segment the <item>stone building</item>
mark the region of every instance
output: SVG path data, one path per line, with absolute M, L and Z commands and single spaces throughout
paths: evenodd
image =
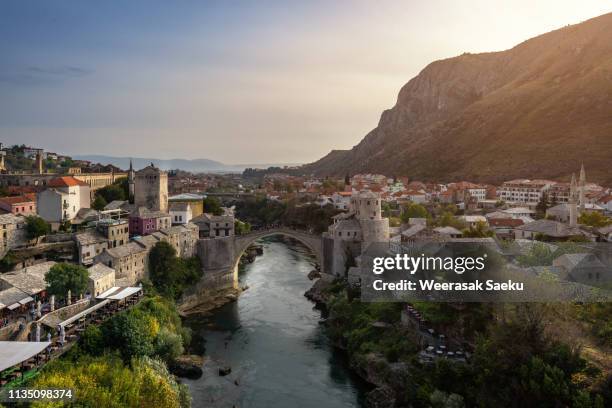
M 379 194 L 369 191 L 365 191 L 351 195 L 349 211 L 338 215 L 334 217 L 334 222 L 323 235 L 323 255 L 324 263 L 323 270 L 338 276 L 342 276 L 346 273 L 348 268 L 371 244 L 389 242 L 389 220 L 382 216 L 381 201 Z
M 147 249 L 135 242 L 130 243 L 114 248 L 106 249 L 94 258 L 95 263 L 100 262 L 115 270 L 116 279 L 121 279 L 130 284 L 134 284 L 146 276 L 146 271 L 145 264 L 148 253 Z
M 134 180 L 134 204 L 138 207 L 145 207 L 150 210 L 155 211 L 168 212 L 168 174 L 152 164 L 135 173 Z
M 88 268 L 88 272 L 89 276 L 88 281 L 88 290 L 91 295 L 95 297 L 112 288 L 115 284 L 115 270 L 102 263 L 98 263 Z
M 14 214 L 2 214 L 0 217 L 0 257 L 4 257 L 9 250 L 19 246 L 24 245 L 27 241 L 27 236 L 25 220 L 23 217 L 12 215 Z
M 230 237 L 234 235 L 235 220 L 234 216 L 229 214 L 223 215 L 216 215 L 205 213 L 192 219 L 191 222 L 199 227 L 199 238 Z

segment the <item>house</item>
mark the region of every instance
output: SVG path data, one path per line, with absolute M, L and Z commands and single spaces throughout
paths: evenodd
M 336 192 L 331 196 L 331 200 L 335 208 L 341 210 L 348 210 L 350 206 L 350 202 L 352 194 L 351 190 L 347 192 L 345 191 L 339 191 L 341 192 Z
M 589 234 L 577 227 L 571 227 L 566 224 L 556 221 L 543 219 L 545 220 L 538 220 L 515 228 L 515 239 L 525 238 L 526 239 L 537 239 L 538 236 L 542 236 L 554 241 L 561 241 L 578 237 L 585 237 L 589 238 Z
M 597 200 L 597 204 L 603 208 L 604 208 L 607 213 L 612 213 L 612 194 L 607 194 L 602 196 Z
M 505 239 L 513 239 L 515 235 L 514 230 L 518 227 L 524 225 L 524 221 L 520 219 L 510 218 L 489 218 L 489 225 L 490 229 L 494 231 L 497 237 Z
M 559 277 L 564 280 L 582 283 L 590 285 L 604 284 L 612 281 L 612 272 L 592 253 L 574 253 L 570 254 L 564 254 L 553 260 L 553 266 L 559 268 L 562 272 Z
M 94 257 L 94 263 L 103 263 L 107 266 L 115 270 L 116 279 L 122 279 L 130 284 L 134 284 L 145 277 L 148 272 L 145 266 L 145 258 L 148 254 L 148 250 L 135 242 L 129 242 L 131 243 L 113 248 L 106 249 Z
M 51 224 L 53 229 L 57 229 L 63 222 L 72 220 L 81 208 L 90 208 L 90 188 L 88 184 L 73 177 L 68 176 L 51 179 L 48 184 L 49 188 L 39 193 L 37 197 L 37 208 L 39 216 Z
M 88 290 L 91 295 L 95 297 L 115 286 L 115 270 L 102 263 L 98 263 L 88 268 Z
M 203 238 L 226 237 L 234 235 L 234 224 L 235 220 L 233 215 L 216 215 L 205 213 L 193 219 L 192 218 L 192 223 L 198 226 L 199 230 L 199 237 Z
M 29 216 L 30 215 L 35 215 L 37 211 L 36 208 L 36 199 L 35 195 L 19 195 L 21 196 L 5 197 L 0 198 L 0 209 L 12 214 L 17 215 Z
M 193 217 L 192 207 L 188 203 L 180 202 L 173 202 L 171 201 L 169 205 L 169 212 L 171 219 L 173 225 L 181 224 L 185 224 L 190 222 Z
M 451 226 L 447 226 L 445 227 L 437 227 L 433 229 L 433 233 L 440 236 L 440 237 L 453 238 L 461 238 L 463 234 L 461 231 Z
M 488 226 L 489 224 L 487 219 L 485 216 L 477 215 L 464 215 L 457 217 L 461 220 L 469 227 L 476 227 L 477 223 L 482 223 Z
M 153 211 L 144 207 L 140 207 L 129 215 L 129 230 L 131 235 L 147 235 L 159 230 L 168 228 L 172 225 L 170 214 L 158 211 Z
M 77 248 L 78 262 L 83 265 L 90 265 L 94 263 L 94 258 L 108 248 L 108 239 L 97 231 L 92 229 L 76 234 L 74 238 Z
M 168 199 L 170 208 L 174 205 L 180 204 L 184 204 L 188 205 L 191 210 L 192 217 L 196 217 L 200 215 L 204 212 L 203 201 L 206 196 L 198 194 L 190 193 L 184 193 L 182 194 L 174 195 Z

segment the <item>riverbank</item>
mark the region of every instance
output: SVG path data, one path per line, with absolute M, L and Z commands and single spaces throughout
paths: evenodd
M 348 354 L 350 368 L 364 380 L 376 387 L 365 396 L 365 406 L 378 408 L 450 406 L 558 406 L 598 408 L 609 405 L 612 395 L 612 377 L 584 357 L 580 347 L 565 335 L 554 332 L 555 315 L 559 312 L 559 305 L 537 304 L 457 304 L 418 302 L 410 306 L 400 303 L 361 303 L 358 289 L 348 287 L 342 280 L 315 282 L 305 295 L 325 311 L 325 331 L 334 344 Z M 445 345 L 460 344 L 468 346 L 470 357 L 460 358 L 443 354 L 438 358 L 430 358 L 428 351 L 436 337 L 423 336 L 422 330 L 410 320 L 410 313 L 418 316 L 438 333 L 445 333 Z M 552 377 L 555 386 L 546 386 Z

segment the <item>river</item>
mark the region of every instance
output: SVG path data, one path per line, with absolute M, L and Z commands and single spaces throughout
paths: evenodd
M 295 243 L 277 238 L 260 241 L 264 248 L 264 253 L 242 269 L 240 276 L 241 284 L 250 286 L 237 301 L 223 306 L 207 318 L 191 318 L 185 323 L 193 329 L 195 337 L 204 338 L 207 361 L 204 366 L 204 374 L 199 380 L 185 380 L 191 391 L 193 407 L 250 407 L 257 408 L 280 407 L 308 407 L 325 408 L 361 406 L 366 386 L 349 369 L 345 356 L 330 344 L 319 321 L 321 315 L 302 294 L 313 284 L 306 276 L 314 268 L 314 262 L 307 249 Z M 224 377 L 217 376 L 219 365 L 231 365 L 232 373 Z

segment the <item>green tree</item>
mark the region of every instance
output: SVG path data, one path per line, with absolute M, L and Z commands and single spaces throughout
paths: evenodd
M 578 220 L 579 223 L 597 228 L 600 228 L 612 224 L 612 219 L 603 215 L 602 213 L 595 211 L 590 212 L 583 212 L 580 216 Z
M 204 208 L 204 212 L 213 214 L 214 215 L 221 215 L 223 214 L 223 210 L 221 204 L 217 198 L 215 197 L 206 197 L 203 202 Z
M 28 239 L 34 239 L 47 234 L 51 231 L 50 225 L 43 219 L 37 216 L 32 215 L 26 217 L 26 227 L 27 235 Z
M 545 192 L 543 192 L 541 197 L 539 201 L 536 206 L 536 212 L 537 218 L 544 218 L 546 214 L 547 209 L 550 208 L 549 195 Z
M 183 343 L 181 335 L 173 332 L 165 328 L 162 328 L 154 341 L 154 354 L 166 362 L 170 362 L 174 360 L 184 352 Z
M 48 288 L 48 293 L 64 299 L 67 293 L 69 289 L 73 295 L 84 294 L 87 289 L 88 281 L 88 270 L 82 266 L 68 263 L 58 263 L 51 267 L 51 268 L 44 277 Z
M 110 184 L 96 191 L 96 195 L 101 197 L 108 203 L 116 200 L 120 200 L 122 201 L 127 199 L 126 193 L 124 189 L 121 185 L 117 184 Z
M 251 230 L 251 225 L 247 222 L 243 222 L 237 219 L 235 221 L 235 234 L 237 235 L 241 235 L 248 234 Z
M 80 340 L 80 345 L 83 351 L 91 355 L 98 355 L 103 351 L 105 342 L 102 331 L 99 326 L 95 325 L 89 325 L 82 334 Z
M 102 330 L 107 343 L 111 347 L 118 350 L 125 361 L 128 362 L 134 357 L 151 356 L 154 351 L 153 343 L 156 333 L 152 329 L 151 318 L 139 311 L 131 311 L 127 313 L 121 313 L 104 323 Z
M 402 221 L 408 223 L 410 218 L 429 218 L 429 214 L 426 208 L 420 204 L 414 203 L 408 203 L 403 209 L 401 216 Z
M 182 276 L 178 259 L 174 247 L 165 241 L 159 241 L 152 249 L 149 255 L 149 263 L 150 267 L 149 273 L 151 281 L 156 288 L 163 294 L 167 296 L 174 297 L 178 289 L 178 284 Z
M 108 204 L 104 198 L 100 195 L 96 195 L 94 200 L 92 204 L 91 205 L 92 208 L 99 211 L 103 210 L 106 205 Z

